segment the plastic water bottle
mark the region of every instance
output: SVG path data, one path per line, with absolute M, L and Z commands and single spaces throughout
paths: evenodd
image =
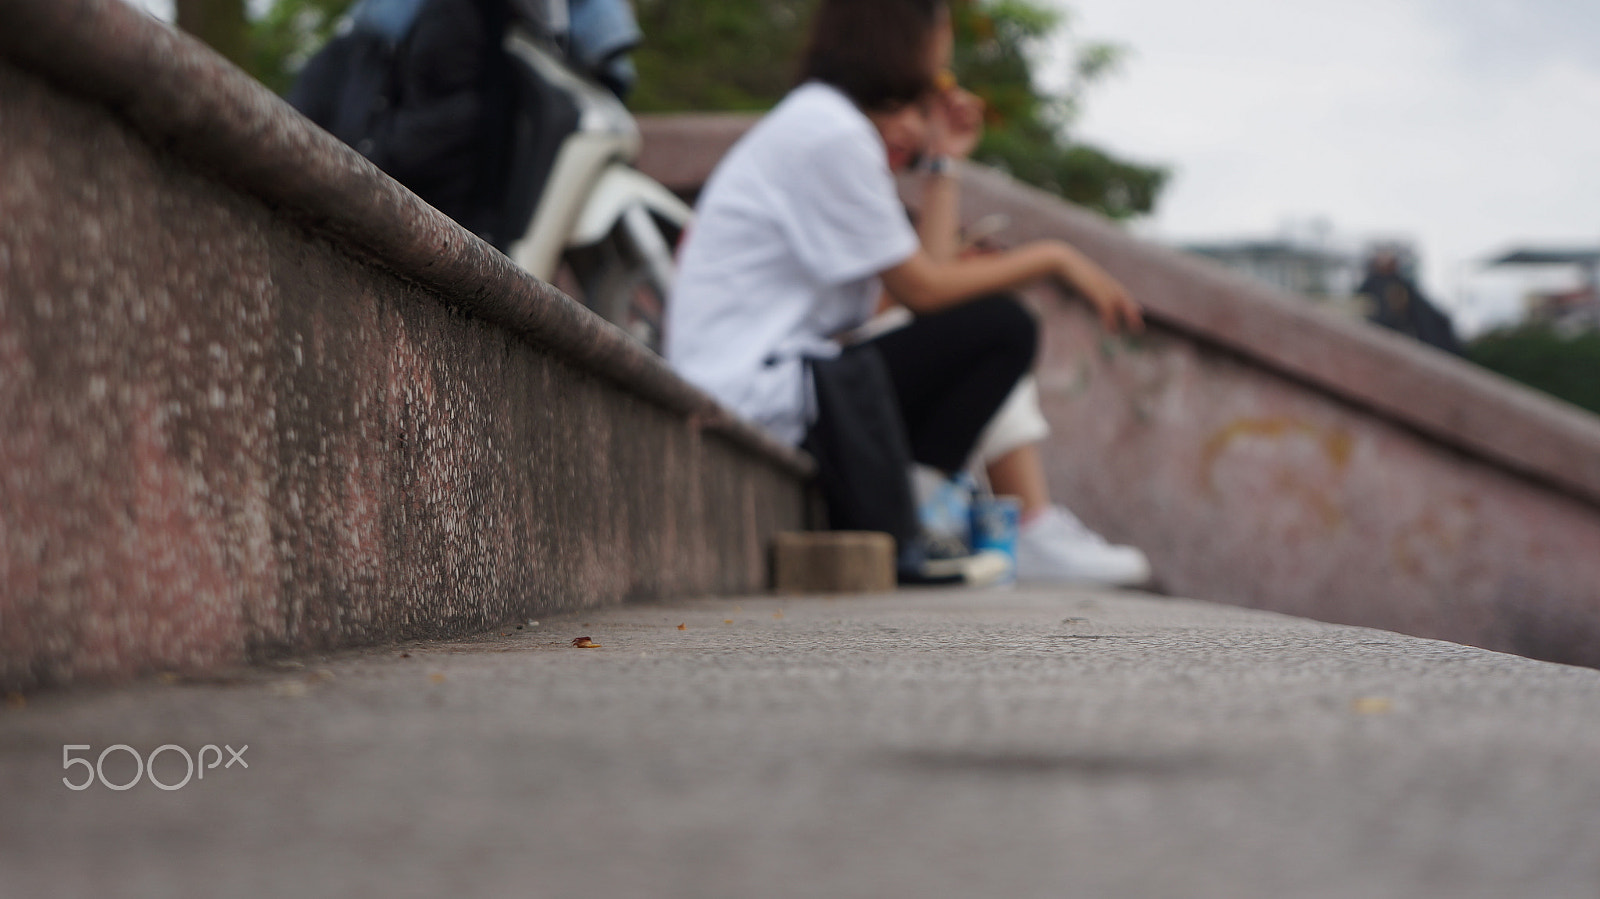
M 1021 503 L 1018 498 L 1007 496 L 979 496 L 972 499 L 970 515 L 971 546 L 974 551 L 995 550 L 1004 553 L 1010 561 L 1011 571 L 1010 580 L 1014 580 L 1016 567 L 1016 544 L 1020 525 Z

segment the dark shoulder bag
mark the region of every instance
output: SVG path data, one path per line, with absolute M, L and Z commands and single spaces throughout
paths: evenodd
M 808 431 L 802 447 L 816 459 L 819 478 L 832 529 L 888 532 L 902 548 L 915 541 L 921 531 L 909 475 L 911 453 L 888 370 L 876 347 L 866 343 L 848 347 L 838 357 L 807 360 L 816 395 L 818 416 Z

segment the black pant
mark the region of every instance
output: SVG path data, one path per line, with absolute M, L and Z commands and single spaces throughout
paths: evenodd
M 844 351 L 840 357 L 810 362 L 819 414 L 805 437 L 805 448 L 818 463 L 818 478 L 833 528 L 889 533 L 900 543 L 903 568 L 919 566 L 922 531 L 907 469 L 913 460 L 950 474 L 965 465 L 981 432 L 1033 361 L 1039 328 L 1010 295 L 976 300 L 937 315 L 924 315 L 907 327 Z
M 846 349 L 838 358 L 811 361 L 819 415 L 807 433 L 803 447 L 817 460 L 819 481 L 834 529 L 882 531 L 896 537 L 902 553 L 902 568 L 920 566 L 921 530 L 908 469 L 913 459 L 951 474 L 964 465 L 983 429 L 1032 362 L 1038 330 L 1031 316 L 1010 296 L 984 298 L 939 314 L 920 317 L 911 325 L 864 344 Z
M 886 363 L 914 460 L 950 474 L 964 467 L 985 427 L 1026 372 L 1032 367 L 1037 347 L 1037 323 L 1012 295 L 998 294 L 969 302 L 946 311 L 917 317 L 912 324 L 870 341 Z

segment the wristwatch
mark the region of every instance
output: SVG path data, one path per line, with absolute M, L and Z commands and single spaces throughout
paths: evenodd
M 924 173 L 933 176 L 941 176 L 953 174 L 953 161 L 951 157 L 943 155 L 933 155 L 925 158 L 922 168 Z

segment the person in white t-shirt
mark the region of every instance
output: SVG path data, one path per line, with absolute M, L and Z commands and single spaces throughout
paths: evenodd
M 685 378 L 788 443 L 801 446 L 820 427 L 807 365 L 842 352 L 835 338 L 869 320 L 882 290 L 917 315 L 914 323 L 868 343 L 887 369 L 911 457 L 946 476 L 962 469 L 985 426 L 1033 362 L 1037 325 L 1014 299 L 994 292 L 1041 277 L 1057 277 L 1094 305 L 1108 329 L 1141 328 L 1140 309 L 1108 273 L 1062 241 L 1038 241 L 1005 252 L 966 258 L 959 256 L 957 187 L 949 161 L 969 156 L 981 132 L 982 102 L 945 79 L 953 41 L 948 8 L 942 0 L 822 0 L 802 64 L 802 83 L 728 152 L 704 187 L 667 308 L 666 358 Z M 918 225 L 913 229 L 899 200 L 894 174 L 921 159 L 926 180 Z

